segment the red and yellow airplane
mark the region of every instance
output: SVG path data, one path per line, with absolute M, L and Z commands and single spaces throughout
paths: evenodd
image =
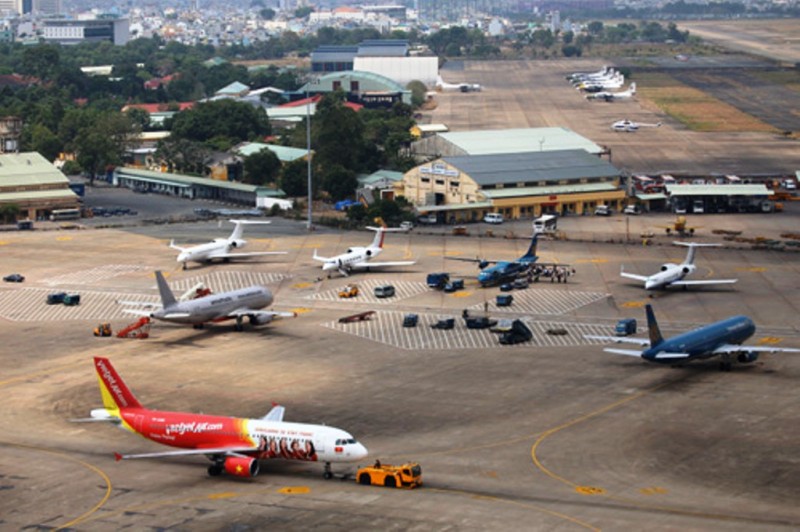
M 325 462 L 325 478 L 332 478 L 331 462 L 354 462 L 367 457 L 368 451 L 347 432 L 329 426 L 283 422 L 284 407 L 276 406 L 262 419 L 248 419 L 147 409 L 139 403 L 107 358 L 95 357 L 94 362 L 99 382 L 104 408 L 91 410 L 90 418 L 75 421 L 109 422 L 158 443 L 179 448 L 181 450 L 128 455 L 115 454 L 117 459 L 152 458 L 189 455 L 205 455 L 213 462 L 208 468 L 209 475 L 218 476 L 224 471 L 234 476 L 255 477 L 259 471 L 259 459 L 276 459 Z

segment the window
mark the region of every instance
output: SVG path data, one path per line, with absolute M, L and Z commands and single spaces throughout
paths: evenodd
M 359 82 L 357 81 L 351 81 L 350 84 L 350 91 L 353 92 L 358 92 L 359 90 Z
M 339 81 L 333 81 L 332 87 L 333 91 L 336 91 L 341 89 L 341 82 Z
M 435 182 L 436 185 L 443 186 L 445 185 L 445 181 L 442 179 L 437 179 Z

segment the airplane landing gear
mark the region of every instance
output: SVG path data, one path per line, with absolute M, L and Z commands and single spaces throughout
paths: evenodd
M 235 331 L 240 332 L 244 330 L 243 322 L 243 318 L 240 316 L 236 317 Z
M 323 477 L 327 480 L 333 478 L 333 474 L 331 470 L 331 466 L 330 462 L 326 462 L 325 465 L 325 469 L 323 475 Z
M 223 466 L 219 464 L 216 463 L 209 466 L 208 467 L 208 472 L 209 476 L 213 476 L 212 477 L 221 475 L 223 470 Z
M 732 363 L 729 355 L 723 355 L 721 360 L 719 364 L 719 370 L 722 371 L 726 372 L 730 372 L 732 367 Z
M 182 264 L 182 268 L 184 271 L 187 270 L 187 262 L 184 261 Z

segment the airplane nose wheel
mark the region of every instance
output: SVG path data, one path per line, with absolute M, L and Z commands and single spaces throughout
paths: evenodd
M 330 462 L 326 462 L 325 465 L 325 469 L 323 475 L 324 479 L 329 480 L 333 478 L 333 474 L 331 470 L 331 466 Z

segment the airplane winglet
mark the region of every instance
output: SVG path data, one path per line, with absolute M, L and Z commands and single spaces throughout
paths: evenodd
M 125 457 L 119 453 L 115 452 L 114 454 L 115 458 L 115 461 L 119 461 L 123 459 Z

